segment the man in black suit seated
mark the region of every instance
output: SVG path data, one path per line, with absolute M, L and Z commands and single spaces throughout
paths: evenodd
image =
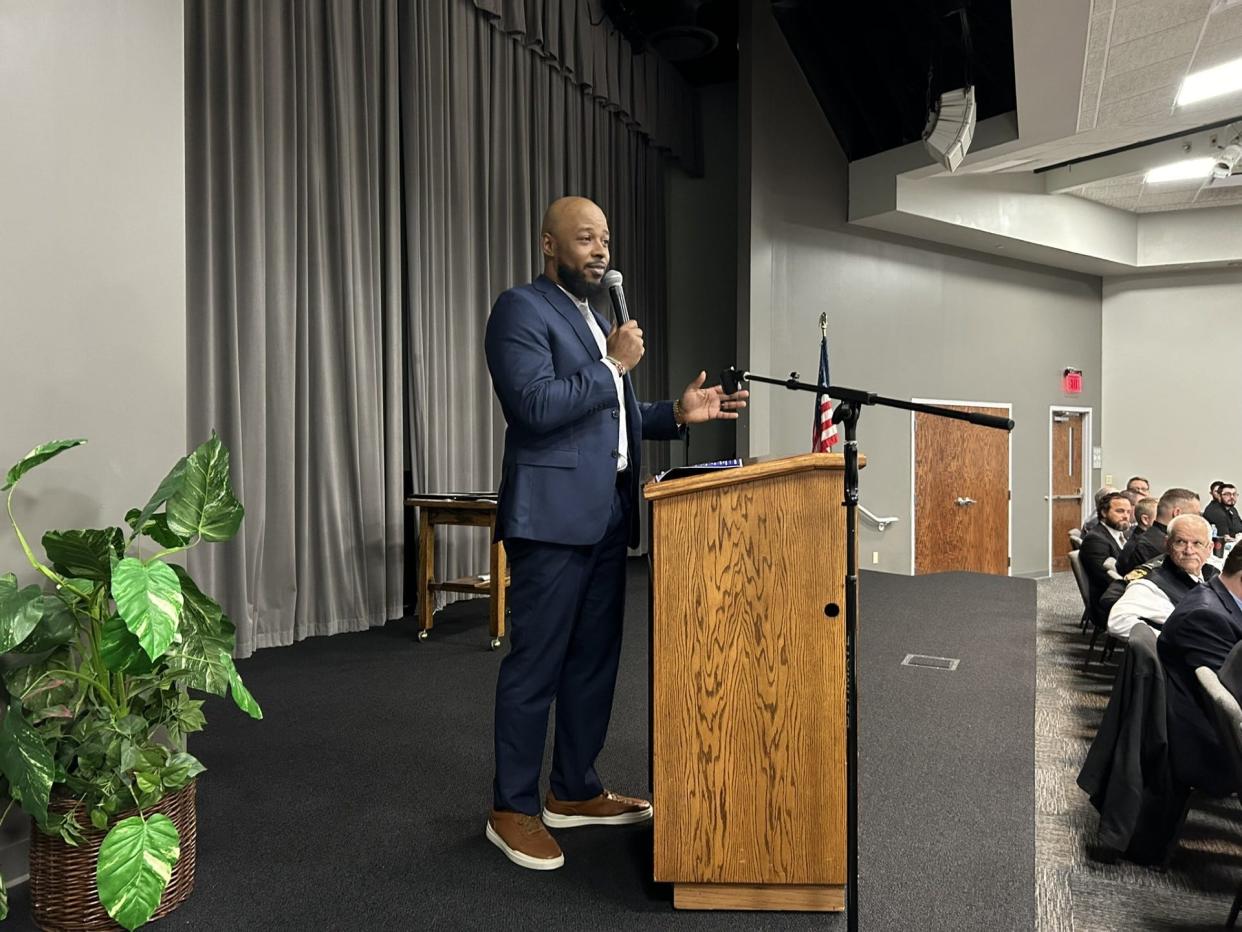
M 1107 621 L 1107 612 L 1101 608 L 1100 599 L 1114 578 L 1121 578 L 1115 571 L 1115 564 L 1123 549 L 1125 542 L 1125 533 L 1129 526 L 1132 515 L 1132 504 L 1123 492 L 1106 493 L 1100 498 L 1097 510 L 1098 524 L 1085 534 L 1079 551 L 1081 564 L 1087 575 L 1089 587 L 1089 600 L 1093 620 L 1097 626 L 1103 627 Z
M 1166 552 L 1167 527 L 1171 520 L 1181 514 L 1199 515 L 1200 501 L 1196 492 L 1182 488 L 1174 488 L 1164 492 L 1157 505 L 1155 520 L 1149 529 L 1140 534 L 1136 534 L 1126 545 L 1117 560 L 1115 569 L 1119 575 L 1125 576 L 1139 566 Z
M 1169 748 L 1174 777 L 1182 784 L 1195 787 L 1215 796 L 1229 795 L 1234 790 L 1225 758 L 1226 752 L 1217 739 L 1208 700 L 1203 696 L 1194 672 L 1197 667 L 1206 666 L 1218 673 L 1232 648 L 1242 640 L 1242 545 L 1231 550 L 1220 575 L 1185 595 L 1166 621 L 1158 642 L 1158 655 L 1165 673 Z M 1242 682 L 1223 682 L 1236 697 L 1242 691 Z
M 1202 514 L 1215 528 L 1215 537 L 1235 537 L 1242 533 L 1242 519 L 1236 507 L 1238 496 L 1236 487 L 1230 483 L 1223 483 L 1219 489 L 1219 501 L 1211 502 Z

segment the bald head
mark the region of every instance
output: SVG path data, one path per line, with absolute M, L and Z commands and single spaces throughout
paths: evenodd
M 579 299 L 588 299 L 603 291 L 602 280 L 610 259 L 609 243 L 610 237 L 606 217 L 598 205 L 584 197 L 563 197 L 553 202 L 546 210 L 541 229 L 541 248 L 545 262 L 544 273 Z

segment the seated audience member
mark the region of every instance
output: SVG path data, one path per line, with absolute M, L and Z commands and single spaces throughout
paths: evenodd
M 1159 499 L 1148 497 L 1140 500 L 1134 507 L 1134 525 L 1138 534 L 1142 534 L 1154 524 Z
M 1225 484 L 1223 480 L 1216 480 L 1211 483 L 1209 491 L 1210 495 L 1210 500 L 1213 502 L 1220 502 L 1219 488 Z
M 1212 795 L 1223 796 L 1232 793 L 1230 770 L 1225 763 L 1226 752 L 1217 739 L 1211 713 L 1203 702 L 1195 673 L 1197 667 L 1206 666 L 1218 673 L 1232 648 L 1242 640 L 1242 547 L 1235 547 L 1226 559 L 1221 575 L 1187 593 L 1167 619 L 1158 641 L 1158 654 L 1165 674 L 1169 749 L 1174 776 L 1182 784 L 1199 788 Z M 1226 688 L 1238 696 L 1242 683 L 1223 682 Z
M 1130 502 L 1124 494 L 1115 491 L 1104 496 L 1097 510 L 1099 522 L 1090 532 L 1085 534 L 1079 552 L 1081 565 L 1088 579 L 1089 597 L 1093 621 L 1101 627 L 1107 623 L 1107 613 L 1101 609 L 1101 599 L 1113 579 L 1120 577 L 1115 572 L 1115 564 L 1124 547 L 1124 535 L 1129 526 L 1132 513 Z
M 1137 525 L 1134 520 L 1134 511 L 1143 497 L 1141 493 L 1130 489 L 1124 489 L 1121 492 L 1131 504 L 1132 516 L 1130 525 L 1126 533 L 1126 537 L 1127 541 L 1131 540 L 1135 534 Z
M 1108 632 L 1115 637 L 1126 639 L 1135 624 L 1145 622 L 1158 630 L 1184 596 L 1203 581 L 1216 575 L 1216 569 L 1206 563 L 1212 548 L 1209 525 L 1203 518 L 1189 513 L 1171 519 L 1167 529 L 1166 554 L 1162 560 L 1156 561 L 1147 574 L 1130 582 L 1121 596 L 1112 607 L 1108 617 Z
M 1166 552 L 1165 539 L 1169 522 L 1181 514 L 1199 515 L 1199 498 L 1193 491 L 1182 488 L 1172 488 L 1162 495 L 1157 506 L 1155 520 L 1147 531 L 1132 538 L 1117 561 L 1116 570 L 1120 575 L 1124 576 L 1140 565 L 1149 561 Z
M 1093 501 L 1096 510 L 1092 514 L 1084 523 L 1081 530 L 1084 536 L 1099 524 L 1099 509 L 1104 496 L 1117 492 L 1116 488 L 1110 485 L 1104 485 L 1094 494 Z
M 1129 479 L 1126 486 L 1126 490 L 1139 492 L 1141 497 L 1148 497 L 1150 493 L 1150 485 L 1147 478 L 1136 476 Z
M 1215 537 L 1232 537 L 1242 534 L 1242 519 L 1236 507 L 1238 495 L 1236 487 L 1232 484 L 1225 482 L 1218 489 L 1219 500 L 1210 503 L 1202 514 L 1215 528 Z

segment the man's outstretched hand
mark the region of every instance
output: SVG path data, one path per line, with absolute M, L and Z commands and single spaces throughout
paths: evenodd
M 686 387 L 680 399 L 680 405 L 683 422 L 687 424 L 700 423 L 715 419 L 737 419 L 739 410 L 745 408 L 749 394 L 748 390 L 743 389 L 731 394 L 726 394 L 720 385 L 703 388 L 707 376 L 706 371 L 701 371 L 695 380 Z

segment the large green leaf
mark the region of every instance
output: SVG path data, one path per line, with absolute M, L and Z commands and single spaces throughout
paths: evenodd
M 26 640 L 39 622 L 43 613 L 42 594 L 38 586 L 32 585 L 19 589 L 14 574 L 5 574 L 0 580 L 0 654 L 12 650 Z
M 11 790 L 26 812 L 40 822 L 46 821 L 54 764 L 52 755 L 38 734 L 22 715 L 22 706 L 17 702 L 12 700 L 0 728 L 0 768 L 10 785 Z
M 259 720 L 263 719 L 263 714 L 258 704 L 243 683 L 232 661 L 229 657 L 229 667 L 232 668 L 230 681 L 231 695 L 236 705 L 254 719 Z
M 166 564 L 157 560 L 146 563 L 134 558 L 126 558 L 118 563 L 113 571 L 112 589 L 118 612 L 131 632 L 135 634 L 150 659 L 156 660 L 166 651 L 176 635 L 182 613 L 183 599 L 180 584 L 174 571 Z
M 189 542 L 172 532 L 167 523 L 167 515 L 163 512 L 148 517 L 143 525 L 139 526 L 138 521 L 141 516 L 137 509 L 132 509 L 125 515 L 125 520 L 135 533 L 131 535 L 131 540 L 140 533 L 150 537 L 162 546 L 170 549 L 183 547 Z
M 195 757 L 186 752 L 175 752 L 170 754 L 162 776 L 162 782 L 164 787 L 169 790 L 179 789 L 206 769 Z
M 148 533 L 145 526 L 155 511 L 173 495 L 180 491 L 184 484 L 188 458 L 182 457 L 172 468 L 159 485 L 142 511 L 130 524 L 136 533 Z
M 99 898 L 110 916 L 126 929 L 132 930 L 147 922 L 157 907 L 171 877 L 172 868 L 180 856 L 179 837 L 176 827 L 167 816 L 157 813 L 145 820 L 140 816 L 130 817 L 116 824 L 105 837 L 98 856 L 97 879 Z
M 73 662 L 70 647 L 62 647 L 45 657 L 29 663 L 30 658 L 22 658 L 26 662 L 4 672 L 5 687 L 9 695 L 17 697 L 28 713 L 35 712 L 52 705 L 73 705 L 80 691 L 84 688 L 81 683 L 54 674 L 46 675 L 44 671 L 69 668 Z
M 5 484 L 0 487 L 0 491 L 7 491 L 24 475 L 32 469 L 66 450 L 87 442 L 84 438 L 53 441 L 40 445 L 33 449 L 17 463 L 8 470 Z
M 154 663 L 144 650 L 138 638 L 128 627 L 120 615 L 113 615 L 105 623 L 102 629 L 99 647 L 100 656 L 107 668 L 112 671 L 137 675 L 148 673 L 153 669 Z
M 42 542 L 45 551 L 52 565 L 61 575 L 105 582 L 110 578 L 112 562 L 124 556 L 124 536 L 119 528 L 111 527 L 106 529 L 48 531 L 43 535 Z
M 33 655 L 46 652 L 69 643 L 74 637 L 77 630 L 77 623 L 72 613 L 60 597 L 53 595 L 42 595 L 41 600 L 41 619 L 27 638 L 15 649 L 21 653 Z
M 171 564 L 180 581 L 184 598 L 181 641 L 172 648 L 170 662 L 187 670 L 186 684 L 192 688 L 222 696 L 227 694 L 232 678 L 232 666 L 231 657 L 234 646 L 234 627 L 217 603 L 201 592 L 187 572 L 179 565 Z M 221 661 L 222 653 L 228 662 Z
M 166 510 L 170 529 L 176 534 L 187 539 L 198 537 L 206 541 L 226 541 L 235 534 L 243 518 L 244 510 L 230 488 L 228 451 L 213 431 L 212 438 L 200 446 L 188 457 L 182 486 L 168 499 Z

